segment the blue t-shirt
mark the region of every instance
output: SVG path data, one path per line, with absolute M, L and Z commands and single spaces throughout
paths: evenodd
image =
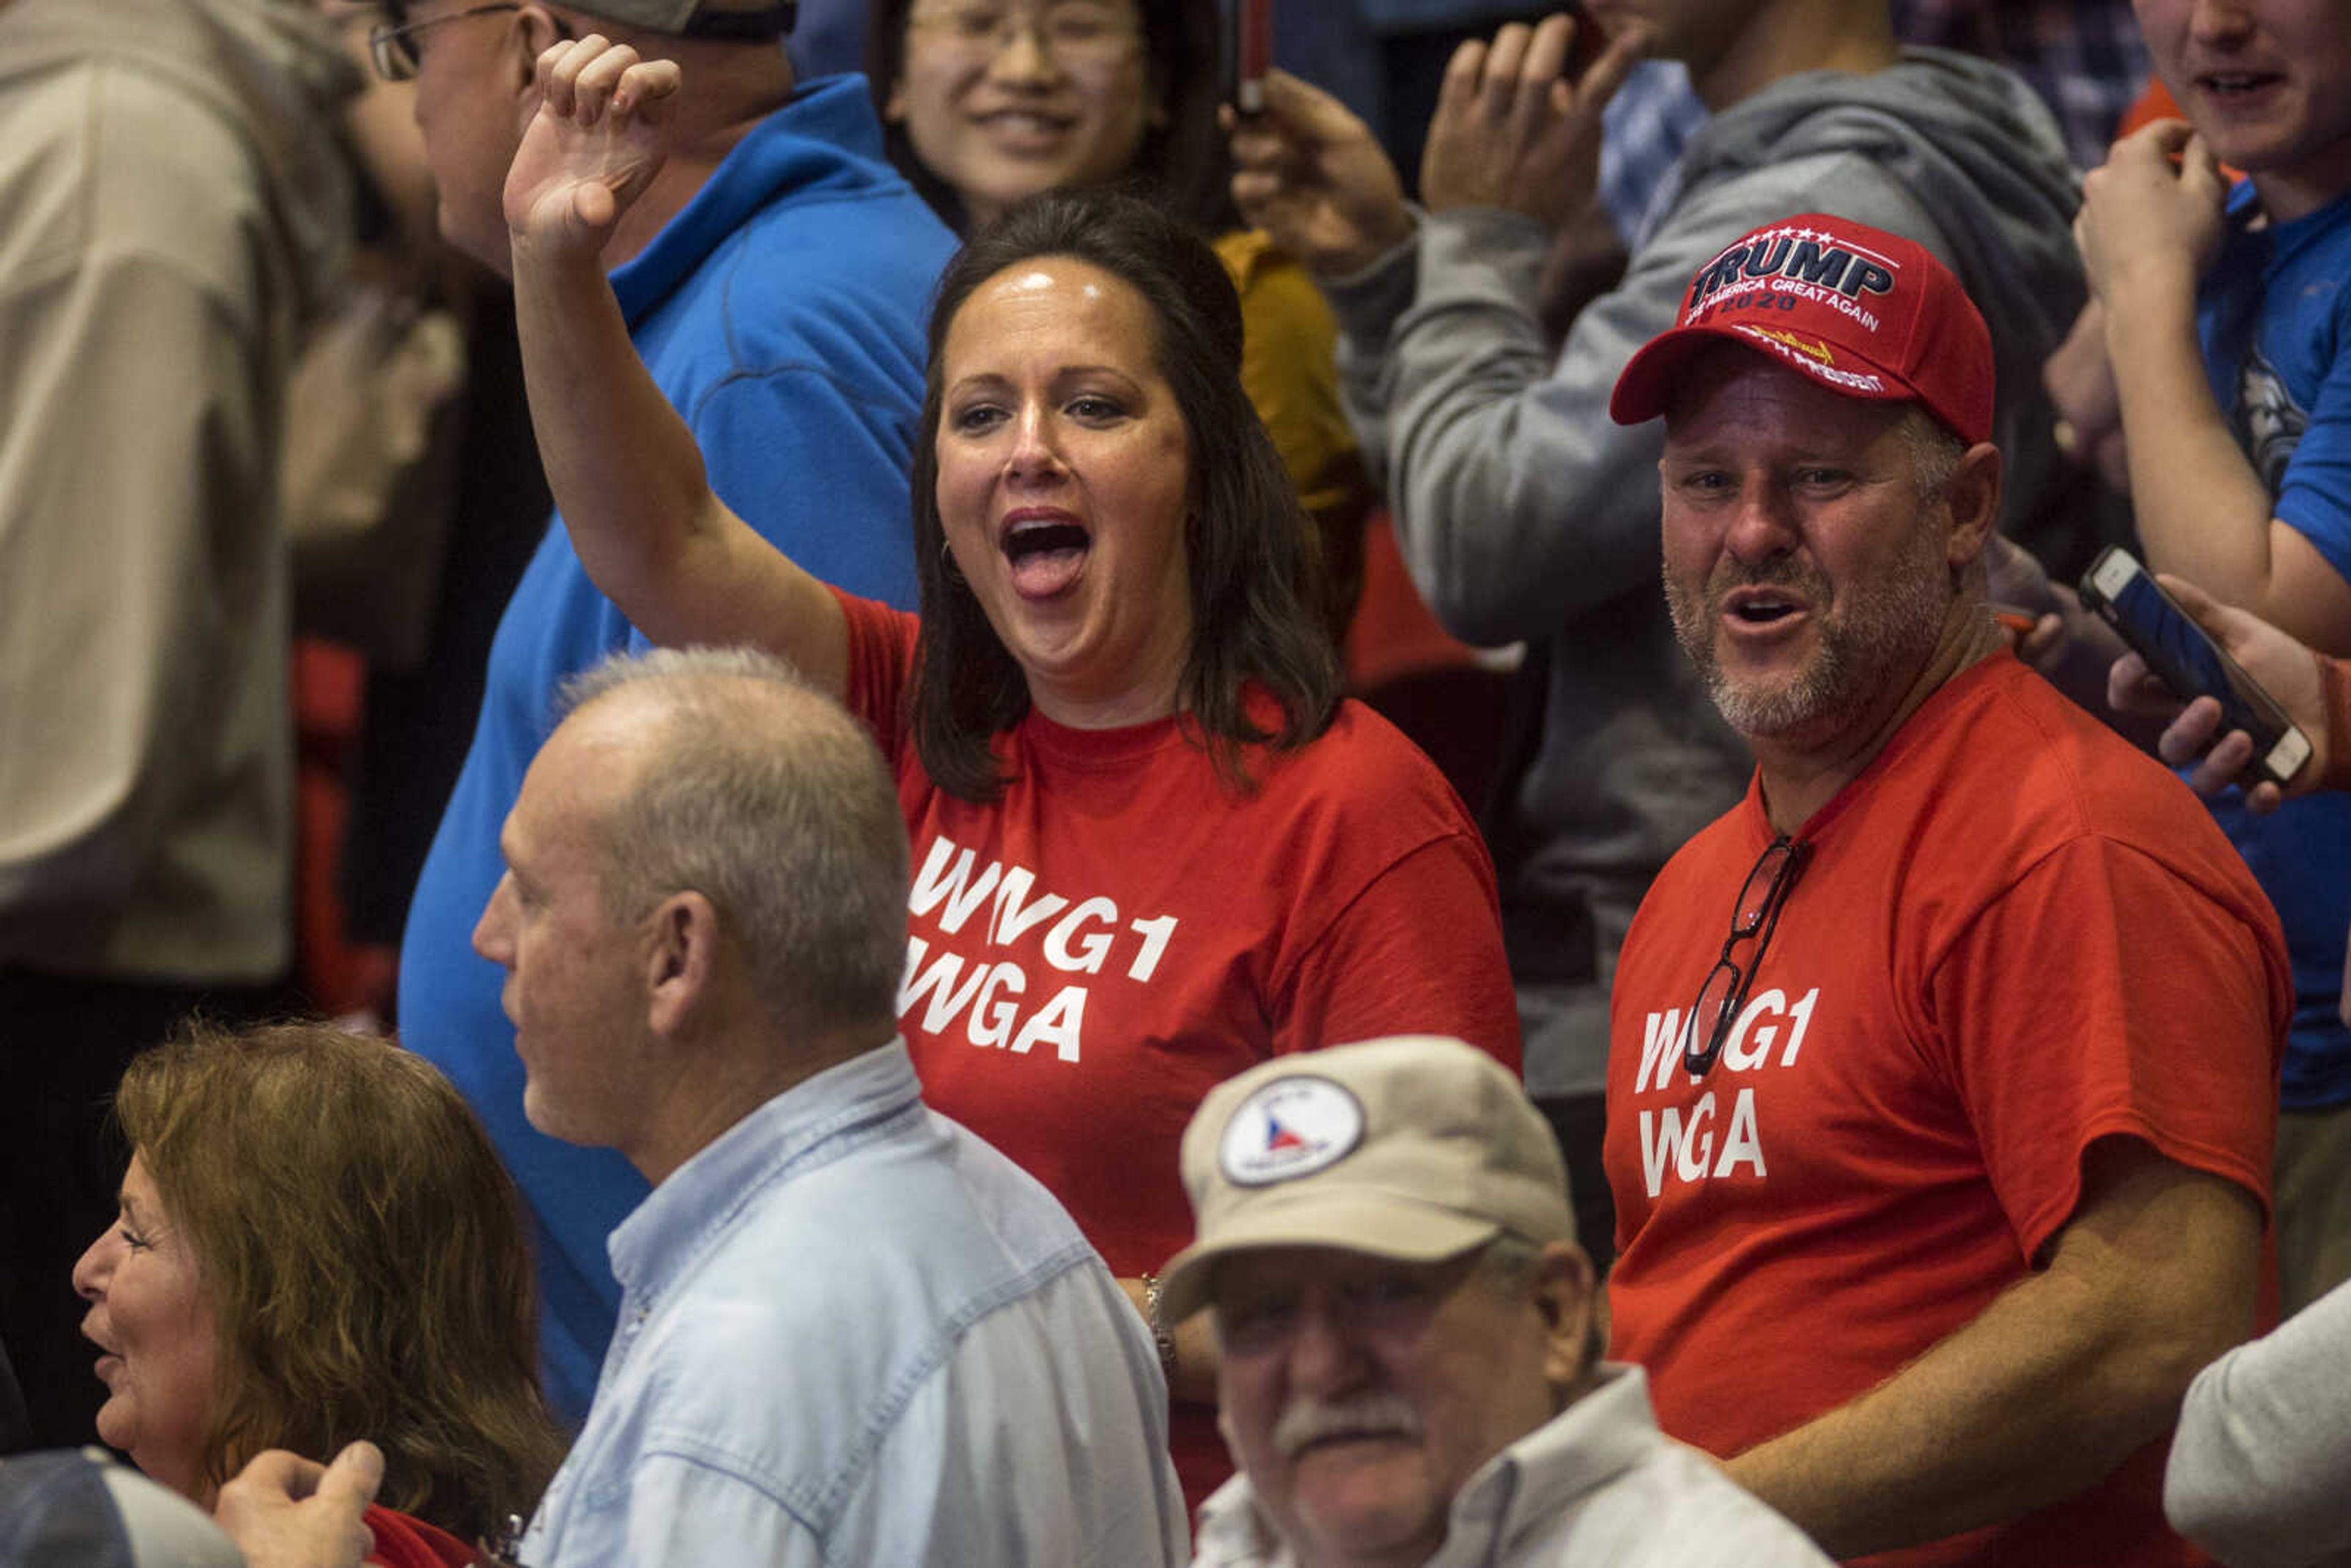
M 2351 193 L 2299 220 L 2265 229 L 2247 228 L 2258 210 L 2249 181 L 2239 185 L 2229 199 L 2229 235 L 2199 296 L 2199 326 L 2215 396 L 2274 501 L 2274 515 L 2305 536 L 2339 573 L 2351 580 Z
M 2228 237 L 2199 295 L 2199 329 L 2214 395 L 2273 500 L 2273 515 L 2305 536 L 2332 566 L 2351 580 L 2351 193 L 2291 224 L 2249 228 L 2260 210 L 2250 181 L 2230 196 Z M 2278 910 L 2293 961 L 2298 1004 L 2283 1071 L 2283 1103 L 2287 1109 L 2312 1109 L 2351 1102 L 2351 1036 L 2336 1012 L 2344 988 L 2346 933 L 2351 930 L 2351 796 L 2323 793 L 2288 803 L 2267 819 L 2250 814 L 2233 790 L 2212 809 Z
M 908 478 L 923 392 L 925 312 L 953 238 L 885 161 L 863 78 L 849 75 L 811 82 L 736 146 L 686 206 L 611 278 L 641 357 L 698 439 L 714 490 L 734 510 L 818 578 L 904 607 L 914 600 Z M 522 1111 L 523 1073 L 499 1000 L 503 972 L 471 951 L 470 935 L 503 870 L 496 840 L 529 762 L 549 729 L 561 681 L 642 638 L 590 581 L 561 526 L 551 526 L 507 605 L 492 647 L 475 737 L 415 890 L 402 946 L 399 1003 L 402 1040 L 448 1074 L 481 1116 L 532 1210 L 541 1295 L 543 1364 L 551 1402 L 576 1422 L 590 1399 L 620 1299 L 605 1250 L 609 1232 L 645 1197 L 646 1184 L 617 1154 L 559 1144 L 528 1126 Z

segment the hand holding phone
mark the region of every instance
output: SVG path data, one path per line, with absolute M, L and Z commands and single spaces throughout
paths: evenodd
M 2264 783 L 2283 789 L 2311 758 L 2313 744 L 2276 698 L 2240 665 L 2126 550 L 2112 546 L 2098 557 L 2082 580 L 2082 599 L 2114 627 L 2148 669 L 2184 703 L 2209 696 L 2220 706 L 2222 731 L 2241 730 L 2252 739 L 2251 758 L 2237 779 L 2250 790 Z

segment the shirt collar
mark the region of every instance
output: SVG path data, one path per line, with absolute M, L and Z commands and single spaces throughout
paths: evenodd
M 920 1088 L 903 1040 L 895 1040 L 810 1077 L 772 1098 L 695 1154 L 657 1186 L 611 1234 L 607 1246 L 616 1279 L 640 1306 L 647 1305 L 692 1266 L 768 1185 L 836 1156 L 841 1134 L 921 1108 Z
M 1623 1364 L 1604 1364 L 1595 1370 L 1595 1385 L 1555 1417 L 1503 1451 L 1477 1472 L 1454 1499 L 1447 1541 L 1474 1536 L 1507 1548 L 1514 1538 L 1542 1527 L 1637 1464 L 1658 1439 L 1642 1369 Z
M 904 186 L 885 160 L 881 129 L 863 78 L 853 74 L 822 78 L 798 85 L 789 102 L 757 123 L 721 160 L 721 163 L 638 255 L 611 271 L 610 282 L 632 332 L 716 251 L 739 236 L 759 212 L 790 194 L 800 195 L 821 190 L 843 196 Z

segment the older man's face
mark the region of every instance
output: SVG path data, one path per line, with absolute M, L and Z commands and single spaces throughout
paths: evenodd
M 1454 1495 L 1487 1460 L 1552 1416 L 1559 1398 L 1551 1377 L 1555 1334 L 1531 1284 L 1514 1289 L 1469 1257 L 1431 1265 L 1401 1263 L 1330 1248 L 1273 1248 L 1239 1253 L 1218 1266 L 1216 1315 L 1221 1360 L 1217 1382 L 1225 1434 L 1270 1522 L 1304 1562 L 1419 1562 L 1442 1543 Z
M 1750 737 L 1802 749 L 1834 747 L 1845 736 L 1880 721 L 1923 667 L 1946 626 L 1957 591 L 1949 547 L 1949 507 L 1920 494 L 1912 444 L 1901 429 L 1907 405 L 1852 400 L 1744 349 L 1720 348 L 1700 361 L 1668 418 L 1663 477 L 1665 584 L 1676 633 L 1732 727 Z
M 568 1142 L 630 1150 L 669 1070 L 653 1049 L 645 1026 L 650 952 L 646 929 L 611 911 L 604 892 L 611 862 L 605 825 L 633 780 L 643 757 L 624 704 L 592 705 L 559 727 L 532 764 L 500 838 L 507 868 L 474 932 L 475 949 L 507 970 L 501 998 L 526 1073 L 523 1109 L 535 1128 Z
M 505 275 L 511 262 L 502 203 L 505 180 L 536 102 L 523 97 L 533 58 L 519 9 L 475 10 L 481 0 L 407 0 L 399 20 L 421 25 L 413 40 L 417 56 L 414 113 L 439 198 L 439 223 L 444 239 Z

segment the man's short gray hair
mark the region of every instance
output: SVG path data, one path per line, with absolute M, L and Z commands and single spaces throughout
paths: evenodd
M 1908 450 L 1914 481 L 1922 498 L 1938 499 L 1970 448 L 1966 442 L 1916 402 L 1908 405 L 1897 428 Z
M 1480 1248 L 1476 1265 L 1477 1272 L 1489 1287 L 1506 1297 L 1521 1300 L 1532 1294 L 1542 1273 L 1545 1249 L 1531 1240 L 1506 1231 Z M 1598 1310 L 1590 1314 L 1581 1352 L 1585 1370 L 1597 1364 L 1605 1355 L 1606 1344 Z M 1594 1283 L 1595 1297 L 1604 1287 Z
M 1507 1292 L 1531 1289 L 1539 1272 L 1543 1249 L 1535 1243 L 1510 1232 L 1503 1232 L 1484 1245 L 1479 1251 L 1477 1266 L 1489 1282 Z
M 693 890 L 710 899 L 726 936 L 741 946 L 762 999 L 795 1033 L 818 1034 L 890 1022 L 904 958 L 908 846 L 892 779 L 872 737 L 854 717 L 778 660 L 748 649 L 665 649 L 612 656 L 566 684 L 561 697 L 568 715 L 606 699 L 643 701 L 658 711 L 663 728 L 632 790 L 612 810 L 606 823 L 606 910 L 616 920 L 637 920 L 672 894 Z

